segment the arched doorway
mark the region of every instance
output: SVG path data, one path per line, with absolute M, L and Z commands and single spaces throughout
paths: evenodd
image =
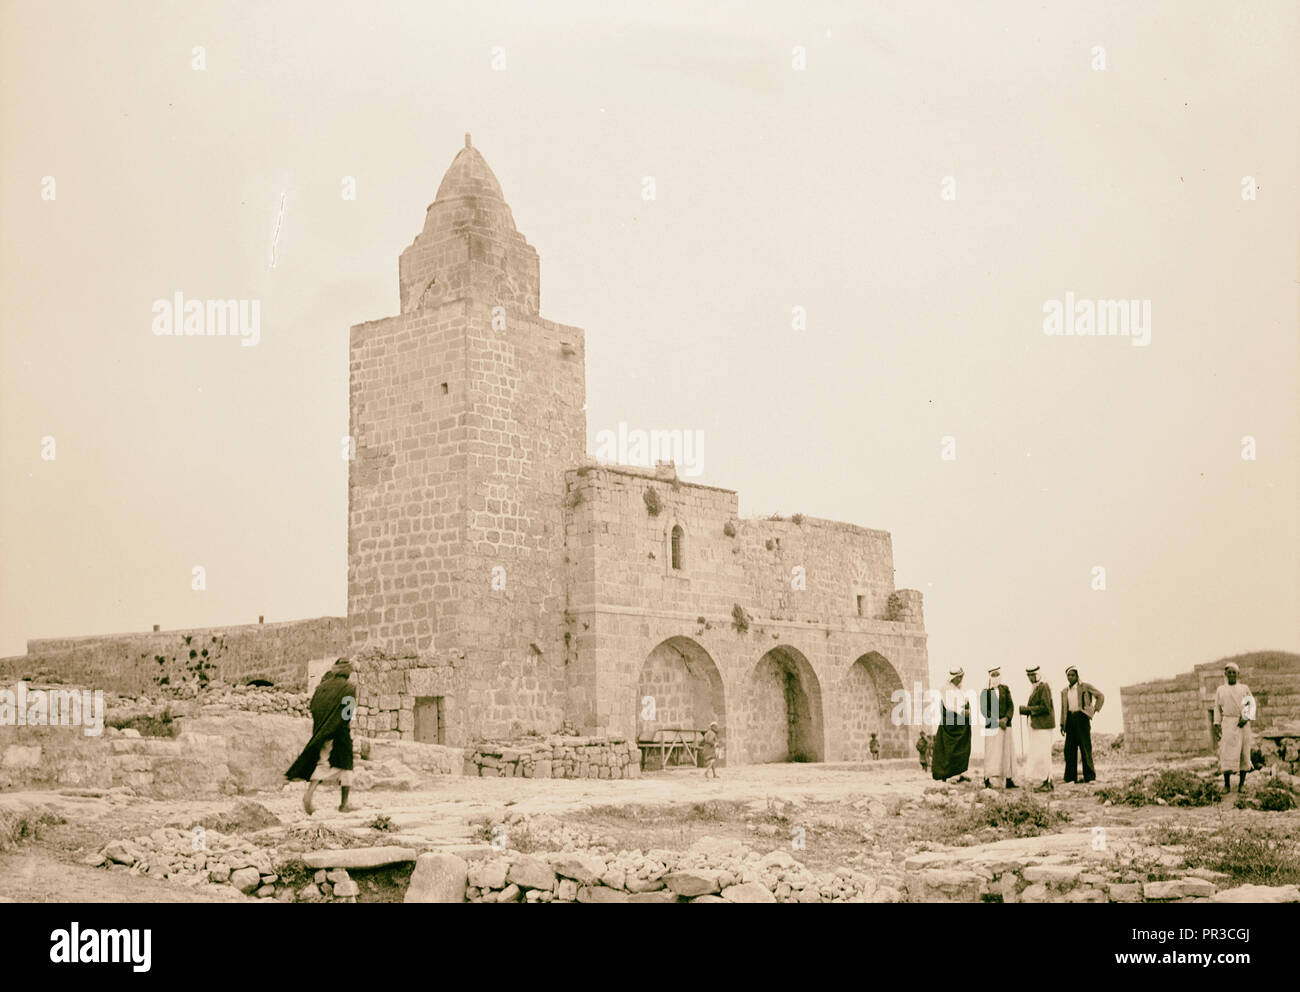
M 718 668 L 706 650 L 690 637 L 676 636 L 664 640 L 649 652 L 640 669 L 635 705 L 638 741 L 653 740 L 657 730 L 685 730 L 706 731 L 711 721 L 716 721 L 725 744 L 726 716 L 723 682 Z
M 842 696 L 842 724 L 844 755 L 847 761 L 871 761 L 870 743 L 871 733 L 877 734 L 880 747 L 879 754 L 880 759 L 907 757 L 909 745 L 907 725 L 894 726 L 891 715 L 895 705 L 892 698 L 894 692 L 903 688 L 901 677 L 885 657 L 873 651 L 859 657 L 846 674 Z
M 810 664 L 802 653 L 788 646 L 778 646 L 766 652 L 752 671 L 745 689 L 744 714 L 747 760 L 754 763 L 788 761 L 824 761 L 824 739 L 820 685 Z

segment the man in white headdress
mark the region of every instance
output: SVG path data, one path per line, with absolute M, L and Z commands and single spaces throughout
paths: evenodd
M 992 788 L 991 781 L 1001 778 L 1005 778 L 1005 789 L 1017 788 L 1012 776 L 1014 771 L 1014 741 L 1011 726 L 1015 713 L 1014 705 L 1009 688 L 1002 681 L 999 667 L 994 667 L 988 671 L 989 678 L 988 687 L 980 693 L 980 709 L 985 723 L 984 740 L 984 788 Z
M 1054 705 L 1050 687 L 1046 682 L 1039 681 L 1039 667 L 1035 666 L 1025 670 L 1033 689 L 1026 705 L 1020 707 L 1020 713 L 1029 717 L 1030 725 L 1026 747 L 1025 773 L 1027 781 L 1042 783 L 1034 787 L 1036 792 L 1046 792 L 1055 789 L 1051 780 L 1051 751 L 1055 727 Z
M 939 722 L 935 732 L 931 767 L 933 780 L 943 781 L 955 777 L 957 782 L 970 782 L 969 778 L 963 774 L 968 769 L 971 746 L 970 702 L 965 699 L 960 687 L 964 673 L 960 668 L 951 672 L 949 681 L 944 687 Z
M 1223 774 L 1225 792 L 1230 792 L 1232 772 L 1239 773 L 1238 792 L 1242 792 L 1247 772 L 1251 767 L 1252 736 L 1250 722 L 1256 717 L 1256 703 L 1247 685 L 1239 681 L 1239 667 L 1234 661 L 1225 665 L 1225 684 L 1219 686 L 1215 693 L 1213 725 L 1215 738 L 1219 748 L 1220 769 Z

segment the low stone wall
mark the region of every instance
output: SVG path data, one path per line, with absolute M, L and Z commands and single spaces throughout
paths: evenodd
M 741 903 L 898 902 L 902 892 L 882 881 L 882 874 L 846 868 L 830 871 L 814 871 L 801 864 L 791 853 L 779 849 L 763 855 L 734 840 L 705 837 L 683 852 L 668 850 L 523 854 L 513 851 L 467 862 L 450 853 L 432 852 L 420 855 L 406 895 L 406 902 L 549 903 L 682 903 L 686 902 Z
M 1260 738 L 1257 742 L 1265 762 L 1266 766 L 1279 766 L 1291 775 L 1300 775 L 1300 721 L 1292 724 L 1274 728 L 1270 733 Z
M 1174 678 L 1121 688 L 1121 699 L 1126 749 L 1132 752 L 1199 753 L 1208 751 L 1211 745 L 1206 717 L 1202 710 L 1198 679 L 1194 672 L 1186 672 Z
M 219 716 L 181 717 L 182 732 L 175 737 L 142 737 L 137 730 L 105 728 L 102 737 L 85 737 L 77 727 L 0 727 L 0 789 L 81 787 L 98 789 L 129 788 L 138 794 L 163 799 L 242 794 L 283 787 L 283 775 L 311 734 L 311 720 L 271 714 L 236 713 Z
M 485 777 L 578 778 L 619 779 L 640 777 L 640 752 L 635 742 L 619 737 L 597 737 L 551 736 L 546 738 L 502 743 L 482 742 L 465 752 L 464 774 Z

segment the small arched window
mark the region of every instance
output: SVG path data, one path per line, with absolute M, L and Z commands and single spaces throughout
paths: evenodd
M 671 567 L 675 570 L 681 570 L 682 566 L 682 558 L 684 534 L 683 529 L 678 525 L 674 525 L 671 532 Z

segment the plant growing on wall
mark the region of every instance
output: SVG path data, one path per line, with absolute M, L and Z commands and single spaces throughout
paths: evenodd
M 735 604 L 732 611 L 733 625 L 738 632 L 743 633 L 749 629 L 750 623 L 750 617 L 740 604 Z
M 729 519 L 725 524 L 723 530 L 725 536 L 730 537 L 735 537 L 737 532 L 734 523 Z
M 904 611 L 901 599 L 896 593 L 891 593 L 888 597 L 885 614 L 886 621 L 902 621 L 904 618 Z
M 643 498 L 649 514 L 652 517 L 658 516 L 662 509 L 662 504 L 659 496 L 656 490 L 652 489 L 646 489 L 643 494 Z

